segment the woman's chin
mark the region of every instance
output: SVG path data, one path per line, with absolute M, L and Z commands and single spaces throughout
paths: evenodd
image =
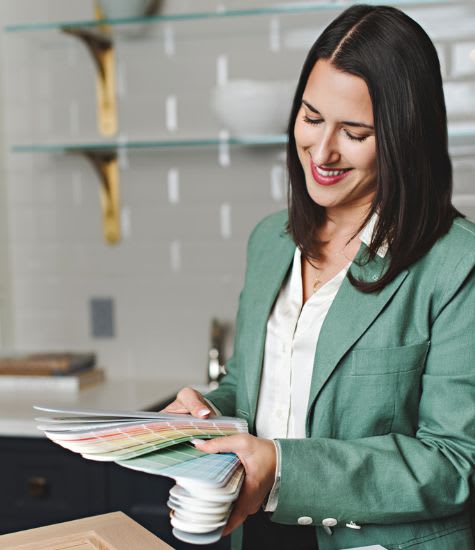
M 311 200 L 315 203 L 324 208 L 332 207 L 337 206 L 342 202 L 341 197 L 336 196 L 336 194 L 334 190 L 331 191 L 325 188 L 321 189 L 315 189 L 315 183 L 313 183 L 311 187 L 307 184 L 307 191 Z

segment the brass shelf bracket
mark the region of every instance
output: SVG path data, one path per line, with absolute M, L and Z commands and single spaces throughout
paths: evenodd
M 101 31 L 97 31 L 88 29 L 71 27 L 63 27 L 61 31 L 80 39 L 87 48 L 91 55 L 95 64 L 97 73 L 96 89 L 97 99 L 97 111 L 98 129 L 102 136 L 111 136 L 117 134 L 118 124 L 116 93 L 116 74 L 114 45 L 111 37 L 110 32 L 106 26 L 102 26 Z
M 101 184 L 100 189 L 100 197 L 103 219 L 103 227 L 104 237 L 107 243 L 112 244 L 118 243 L 121 237 L 120 232 L 120 200 L 119 177 L 118 159 L 117 152 L 113 151 L 109 151 L 93 152 L 85 150 L 80 153 L 90 161 L 99 176 Z

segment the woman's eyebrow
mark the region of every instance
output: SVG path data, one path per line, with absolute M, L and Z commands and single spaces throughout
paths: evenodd
M 374 130 L 374 126 L 365 123 L 352 121 L 341 121 L 342 123 L 343 124 L 354 127 L 360 127 L 369 129 Z M 302 99 L 302 103 L 306 106 L 313 112 L 321 116 L 321 114 L 318 110 L 305 100 Z

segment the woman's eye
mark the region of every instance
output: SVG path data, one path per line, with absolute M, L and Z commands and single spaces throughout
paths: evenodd
M 323 119 L 315 119 L 309 118 L 309 117 L 305 115 L 303 118 L 305 122 L 306 122 L 310 124 L 317 125 L 323 122 Z
M 355 136 L 351 134 L 345 129 L 344 131 L 346 135 L 350 140 L 355 141 L 362 142 L 366 140 L 369 136 Z M 305 122 L 313 125 L 318 125 L 325 121 L 322 119 L 316 119 L 310 118 L 306 115 L 302 118 Z
M 346 130 L 345 129 L 345 133 L 350 140 L 355 141 L 361 142 L 365 141 L 368 137 L 369 136 L 355 136 L 351 134 Z

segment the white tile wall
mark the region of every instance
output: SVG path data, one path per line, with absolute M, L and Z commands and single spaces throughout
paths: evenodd
M 216 147 L 156 150 L 125 153 L 121 158 L 121 189 L 125 234 L 121 245 L 113 247 L 103 244 L 98 184 L 94 170 L 84 159 L 73 155 L 7 155 L 9 234 L 14 343 L 19 349 L 95 349 L 110 377 L 131 376 L 141 378 L 172 372 L 186 380 L 204 380 L 211 317 L 233 320 L 244 271 L 245 245 L 249 232 L 261 217 L 286 206 L 284 158 L 277 148 L 230 148 L 229 165 L 221 165 Z M 221 78 L 242 78 L 296 80 L 310 44 L 335 13 L 174 23 L 148 28 L 146 37 L 119 38 L 117 51 L 120 139 L 216 135 L 221 128 L 208 106 L 209 91 L 217 83 L 219 59 L 227 62 Z M 85 48 L 76 40 L 51 31 L 3 36 L 3 69 L 4 125 L 7 144 L 36 142 L 84 141 L 96 138 L 94 70 Z M 475 122 L 475 8 L 468 6 L 420 8 L 411 12 L 435 38 L 447 81 L 446 88 L 451 121 Z M 0 16 L 2 23 L 87 19 L 92 15 L 91 0 L 2 0 Z M 90 338 L 88 299 L 103 296 L 115 299 L 116 337 L 108 341 Z M 455 159 L 455 203 L 475 220 L 475 156 Z M 222 5 L 231 9 L 258 5 L 252 0 L 167 0 L 163 8 L 166 13 L 207 10 Z

